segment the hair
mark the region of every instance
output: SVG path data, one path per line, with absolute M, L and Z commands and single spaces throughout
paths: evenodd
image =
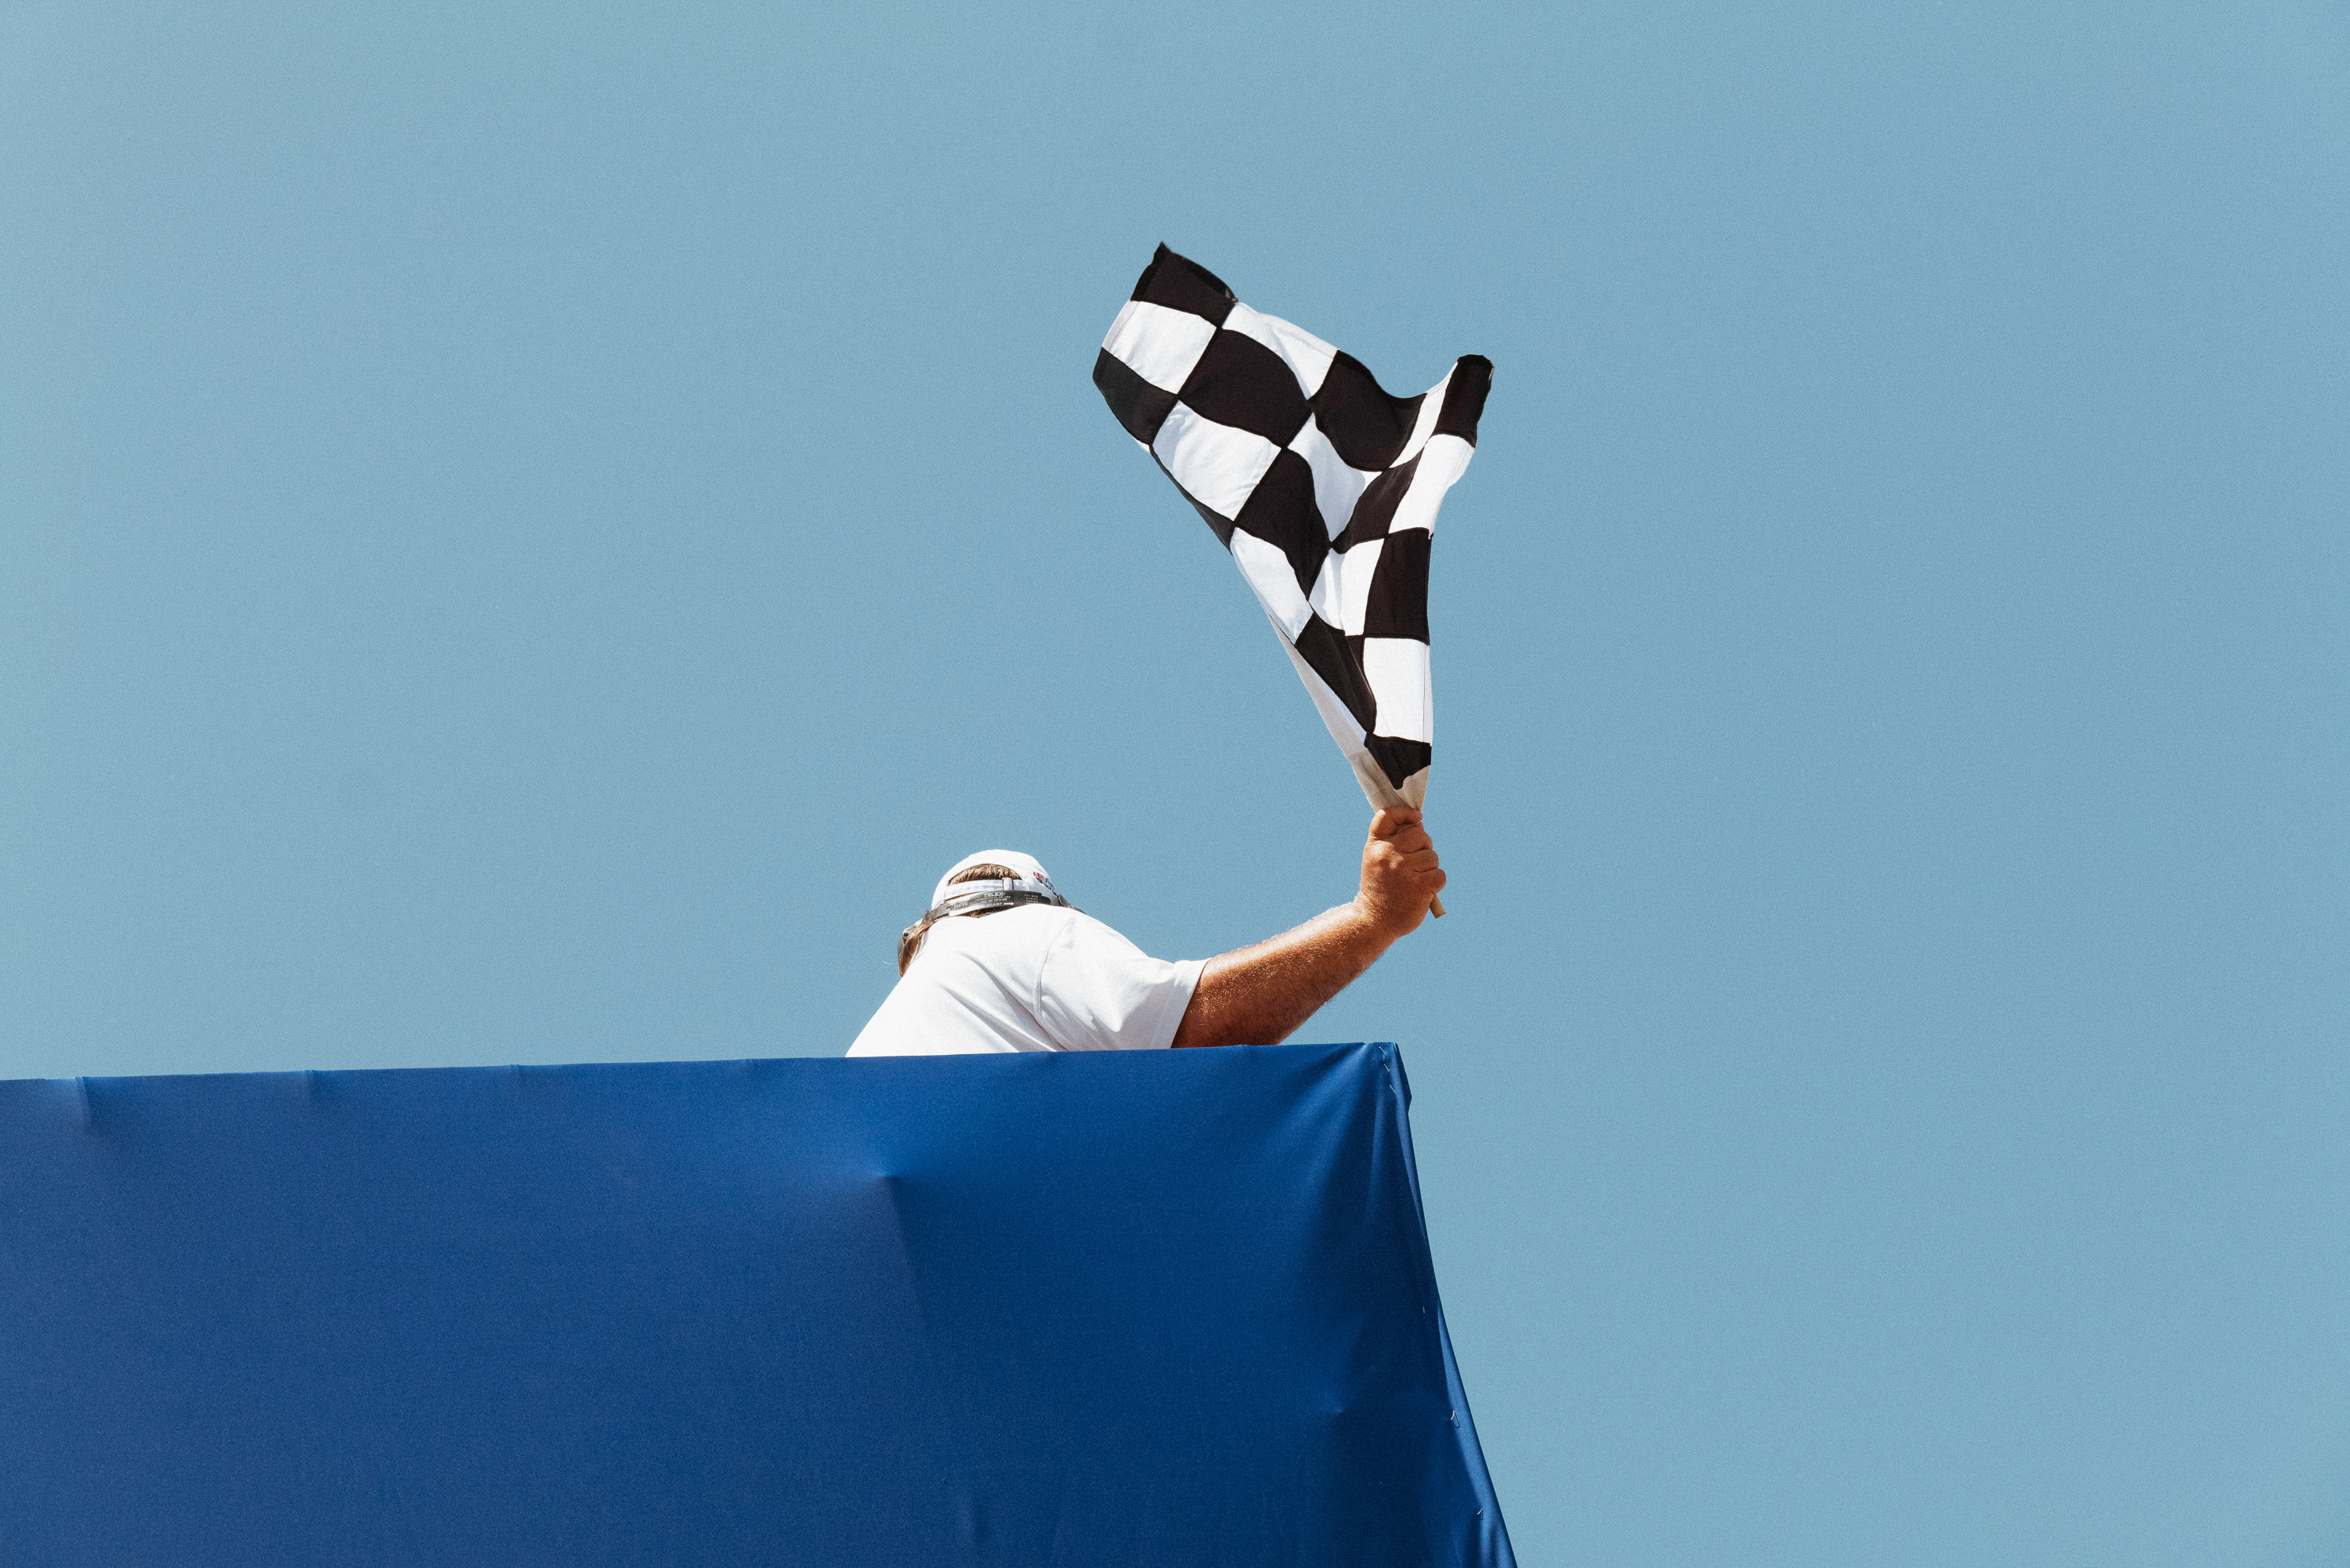
M 1017 880 L 1020 874 L 1013 868 L 993 863 L 982 863 L 957 872 L 948 879 L 947 886 L 994 879 Z M 934 921 L 926 918 L 904 932 L 899 940 L 898 950 L 898 967 L 900 976 L 904 974 Z

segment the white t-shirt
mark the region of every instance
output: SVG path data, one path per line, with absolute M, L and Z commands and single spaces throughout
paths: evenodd
M 1204 961 L 1163 961 L 1150 958 L 1104 923 L 1066 907 L 1025 905 L 983 916 L 953 916 L 932 924 L 910 967 L 847 1052 L 850 1056 L 1157 1048 L 1170 1046 L 1196 986 Z

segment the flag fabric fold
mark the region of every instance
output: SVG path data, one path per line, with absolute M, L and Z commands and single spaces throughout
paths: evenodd
M 1483 356 L 1463 356 L 1437 385 L 1416 398 L 1388 395 L 1359 361 L 1291 323 L 1250 309 L 1214 275 L 1161 244 L 1107 334 L 1093 379 L 1121 426 L 1149 452 L 1229 550 L 1281 638 L 1318 710 L 1374 805 L 1421 805 L 1432 755 L 1433 706 L 1430 670 L 1427 586 L 1433 524 L 1445 494 L 1468 466 L 1493 367 Z

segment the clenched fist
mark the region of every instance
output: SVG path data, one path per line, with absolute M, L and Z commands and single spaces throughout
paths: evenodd
M 1360 888 L 1355 902 L 1358 911 L 1390 940 L 1410 932 L 1419 925 L 1447 881 L 1435 848 L 1422 824 L 1421 812 L 1407 808 L 1383 808 L 1374 815 L 1362 856 Z

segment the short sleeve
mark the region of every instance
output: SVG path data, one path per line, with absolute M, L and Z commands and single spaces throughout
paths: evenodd
M 1150 958 L 1116 930 L 1075 910 L 1047 949 L 1040 967 L 1035 1015 L 1045 1034 L 1059 1050 L 1163 1049 L 1170 1045 L 1198 982 L 1204 960 L 1169 961 Z

